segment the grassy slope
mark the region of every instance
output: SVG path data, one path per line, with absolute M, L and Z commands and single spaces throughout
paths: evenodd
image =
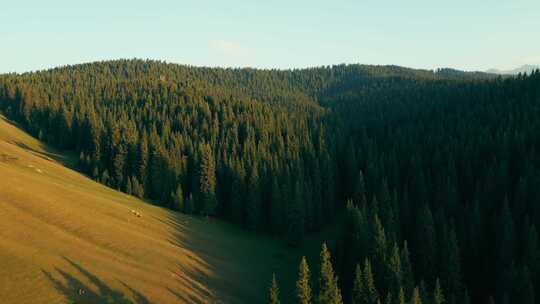
M 284 298 L 290 298 L 299 256 L 304 252 L 317 252 L 320 236 L 308 240 L 303 248 L 292 251 L 280 241 L 264 236 L 244 232 L 226 223 L 213 219 L 203 219 L 183 215 L 154 206 L 103 186 L 63 166 L 60 162 L 69 163 L 69 157 L 64 157 L 28 135 L 0 116 L 0 295 L 2 303 L 218 303 L 263 303 L 272 271 L 277 274 Z M 140 212 L 143 217 L 134 216 L 132 209 Z M 81 288 L 85 294 L 78 294 Z

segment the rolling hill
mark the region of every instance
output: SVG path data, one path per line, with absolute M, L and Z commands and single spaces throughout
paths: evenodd
M 3 303 L 234 303 L 262 303 L 271 274 L 275 272 L 283 287 L 284 300 L 290 294 L 294 279 L 291 275 L 304 248 L 292 250 L 276 239 L 243 231 L 219 220 L 192 217 L 158 207 L 104 186 L 64 166 L 70 163 L 71 157 L 54 150 L 22 131 L 2 116 L 0 120 L 0 256 L 0 293 Z M 305 246 L 320 247 L 320 242 L 314 236 Z
M 494 69 L 490 69 L 485 72 L 489 73 L 505 75 L 517 75 L 521 73 L 524 74 L 530 74 L 538 69 L 540 69 L 540 65 L 532 65 L 526 64 L 528 65 L 523 65 L 513 69 L 505 70 Z

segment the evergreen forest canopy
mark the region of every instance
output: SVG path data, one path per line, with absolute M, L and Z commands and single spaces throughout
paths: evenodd
M 308 265 L 301 261 L 298 303 L 318 303 L 533 303 L 540 298 L 540 250 L 537 230 L 540 226 L 540 72 L 503 78 L 488 74 L 443 69 L 435 71 L 416 70 L 392 66 L 344 65 L 296 70 L 270 70 L 202 68 L 138 60 L 120 60 L 63 67 L 41 72 L 0 75 L 0 107 L 7 116 L 23 125 L 31 134 L 62 149 L 77 151 L 80 170 L 103 184 L 181 212 L 221 217 L 249 229 L 281 235 L 293 246 L 301 243 L 305 235 L 329 225 L 341 225 L 341 231 L 321 254 L 321 273 L 311 295 L 305 300 L 310 283 Z M 277 301 L 278 287 L 274 277 L 270 298 Z M 346 220 L 334 222 L 338 215 Z

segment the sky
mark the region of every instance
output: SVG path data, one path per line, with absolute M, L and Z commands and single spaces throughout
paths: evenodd
M 155 0 L 149 1 L 127 0 L 47 0 L 2 0 L 0 7 L 0 73 L 30 71 L 77 63 L 124 58 L 136 58 L 160 60 L 175 63 L 203 66 L 275 68 L 283 69 L 349 63 L 374 64 L 389 64 L 428 69 L 447 67 L 465 70 L 509 69 L 525 64 L 540 64 L 540 0 L 455 0 L 451 1 L 417 0 L 396 1 L 380 0 L 325 1 L 313 0 L 224 0 L 220 1 L 200 0 Z

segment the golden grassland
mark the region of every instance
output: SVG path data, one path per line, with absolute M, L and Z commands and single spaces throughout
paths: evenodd
M 24 132 L 0 115 L 0 303 L 244 303 L 263 303 L 272 273 L 276 273 L 285 302 L 292 297 L 296 270 L 299 258 L 304 252 L 318 252 L 321 236 L 311 236 L 302 248 L 291 250 L 280 240 L 264 235 L 246 232 L 220 220 L 188 216 L 161 208 L 101 185 L 81 174 L 66 167 L 74 158 L 54 150 Z

